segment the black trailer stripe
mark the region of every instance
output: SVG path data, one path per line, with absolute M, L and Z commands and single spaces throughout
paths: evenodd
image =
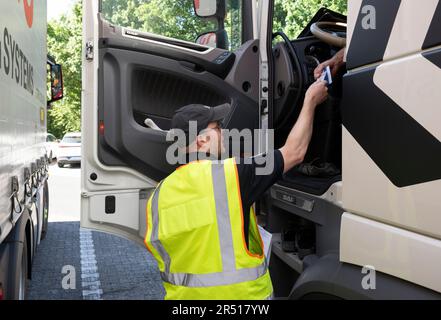
M 347 68 L 351 69 L 368 64 L 380 61 L 382 61 L 401 2 L 401 0 L 363 0 L 354 31 L 348 50 L 347 59 Z M 376 29 L 363 29 L 362 22 L 365 16 L 362 12 L 363 8 L 370 5 L 376 9 Z
M 345 95 L 342 105 L 343 124 L 375 163 L 397 188 L 441 179 L 441 142 L 404 111 L 374 84 L 373 80 L 375 68 L 368 71 L 345 75 L 344 80 Z
M 423 45 L 422 49 L 427 49 L 441 44 L 441 0 L 440 0 L 437 7 L 435 12 L 430 26 L 424 42 Z

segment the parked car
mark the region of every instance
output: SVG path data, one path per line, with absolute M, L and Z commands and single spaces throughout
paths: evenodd
M 74 164 L 81 164 L 81 133 L 76 132 L 74 133 L 67 133 L 63 138 L 58 147 L 58 165 L 61 169 L 64 165 L 69 164 L 73 165 Z
M 46 141 L 45 146 L 49 161 L 50 162 L 57 158 L 59 142 L 60 142 L 53 134 L 47 133 L 46 136 Z

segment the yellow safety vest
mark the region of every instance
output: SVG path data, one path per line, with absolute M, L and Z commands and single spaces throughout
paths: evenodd
M 241 197 L 236 162 L 233 157 L 220 163 L 207 160 L 190 163 L 179 168 L 162 182 L 153 193 L 147 204 L 147 231 L 144 243 L 157 261 L 166 293 L 165 299 L 178 299 L 182 300 L 199 299 L 268 299 L 272 294 L 273 288 L 263 252 L 263 244 L 258 230 L 256 217 L 252 208 L 250 213 L 249 250 L 247 249 L 244 235 Z

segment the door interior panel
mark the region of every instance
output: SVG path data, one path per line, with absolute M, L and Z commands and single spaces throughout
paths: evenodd
M 140 125 L 143 125 L 145 118 L 149 117 L 155 121 L 159 127 L 165 130 L 170 130 L 170 120 L 178 106 L 182 106 L 193 103 L 199 103 L 211 106 L 222 104 L 230 101 L 229 97 L 221 94 L 202 83 L 196 83 L 179 75 L 167 73 L 143 67 L 135 66 L 132 75 L 132 81 L 133 85 L 132 89 L 133 107 L 135 118 Z
M 232 104 L 231 112 L 225 121 L 225 127 L 229 129 L 236 128 L 240 130 L 247 128 L 252 129 L 259 127 L 258 104 L 244 93 L 226 82 L 220 69 L 209 71 L 211 63 L 205 54 L 202 59 L 200 51 L 189 53 L 188 48 L 182 48 L 183 55 L 169 54 L 171 49 L 167 42 L 162 46 L 156 42 L 154 50 L 146 50 L 134 40 L 116 39 L 112 42 L 107 38 L 106 42 L 101 39 L 99 53 L 100 62 L 99 73 L 99 99 L 98 104 L 100 127 L 104 127 L 99 134 L 98 157 L 103 164 L 110 166 L 128 166 L 157 181 L 164 178 L 177 167 L 166 162 L 166 151 L 171 142 L 166 142 L 166 133 L 148 128 L 144 124 L 145 118 L 152 118 L 161 129 L 168 130 L 175 110 L 187 104 L 198 103 L 213 106 L 227 102 Z M 207 61 L 204 66 L 201 60 Z M 174 47 L 173 52 L 179 49 Z

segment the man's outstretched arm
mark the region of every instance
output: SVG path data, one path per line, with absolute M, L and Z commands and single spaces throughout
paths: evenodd
M 303 162 L 304 157 L 306 153 L 312 136 L 314 115 L 316 107 L 327 99 L 328 94 L 327 91 L 326 81 L 319 80 L 312 84 L 306 93 L 302 110 L 284 145 L 280 150 L 284 160 L 284 173 L 285 173 L 297 165 Z

